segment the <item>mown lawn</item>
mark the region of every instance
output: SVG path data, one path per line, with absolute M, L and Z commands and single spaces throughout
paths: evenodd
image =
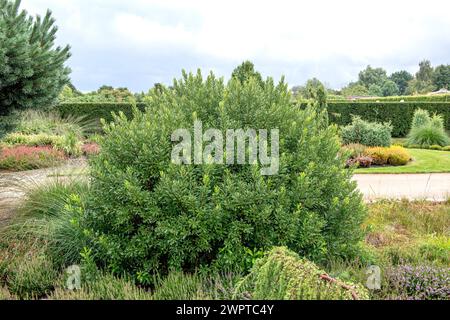
M 405 166 L 389 166 L 365 168 L 356 169 L 355 173 L 403 173 L 439 173 L 450 172 L 450 152 L 433 150 L 419 149 L 408 149 L 408 151 L 414 159 Z

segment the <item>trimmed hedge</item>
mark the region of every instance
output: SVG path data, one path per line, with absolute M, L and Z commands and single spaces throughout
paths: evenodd
M 390 121 L 393 126 L 392 137 L 403 137 L 407 135 L 409 131 L 415 110 L 419 108 L 427 110 L 431 113 L 436 113 L 441 114 L 444 118 L 445 129 L 450 130 L 450 102 L 378 102 L 338 102 L 330 101 L 328 104 L 328 112 L 330 121 L 342 126 L 350 124 L 354 115 L 359 116 L 366 121 L 383 123 Z M 302 103 L 300 107 L 306 107 L 306 104 Z
M 90 120 L 98 119 L 102 118 L 109 122 L 113 120 L 112 116 L 112 112 L 117 113 L 121 111 L 129 118 L 132 114 L 132 103 L 101 102 L 100 103 L 96 102 L 92 103 L 88 102 L 79 102 L 75 103 L 61 103 L 54 108 L 63 116 L 70 115 L 77 116 L 83 116 Z M 135 105 L 141 110 L 144 110 L 146 105 L 145 103 L 139 103 Z
M 377 101 L 384 102 L 399 102 L 402 100 L 406 102 L 450 102 L 450 95 L 445 94 L 443 95 L 432 95 L 410 96 L 391 96 L 387 97 L 365 98 L 360 98 L 356 101 L 363 102 L 373 102 Z M 333 101 L 344 101 L 349 102 L 349 100 L 345 98 L 338 98 Z
M 405 137 L 409 131 L 413 116 L 415 110 L 419 108 L 427 110 L 431 113 L 440 113 L 444 118 L 445 129 L 450 130 L 450 102 L 387 102 L 358 102 L 336 101 L 327 102 L 330 121 L 339 125 L 347 125 L 351 123 L 353 115 L 361 116 L 362 119 L 372 122 L 386 122 L 390 121 L 393 126 L 392 137 Z M 63 116 L 70 114 L 77 116 L 85 116 L 89 119 L 98 119 L 103 118 L 108 121 L 112 121 L 111 113 L 122 111 L 129 118 L 132 113 L 132 103 L 125 103 L 104 102 L 102 103 L 62 103 L 55 107 Z M 144 111 L 146 103 L 138 103 L 137 108 Z M 306 107 L 306 103 L 302 102 L 299 106 Z

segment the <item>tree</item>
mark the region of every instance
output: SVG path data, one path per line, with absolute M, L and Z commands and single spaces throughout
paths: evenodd
M 378 97 L 383 95 L 382 90 L 380 86 L 376 84 L 372 84 L 369 86 L 368 93 L 371 96 L 378 96 Z
M 368 96 L 368 90 L 364 85 L 354 82 L 352 83 L 351 83 L 346 87 L 342 88 L 341 92 L 343 96 Z
M 450 89 L 450 65 L 440 65 L 435 68 L 433 75 L 433 84 L 436 88 L 437 89 L 442 89 L 442 88 L 446 89 Z
M 359 74 L 359 82 L 367 88 L 367 89 L 373 84 L 380 86 L 382 86 L 382 85 L 387 78 L 387 74 L 385 70 L 381 68 L 373 68 L 369 65 L 368 65 L 365 70 L 361 71 Z
M 263 82 L 261 74 L 255 70 L 254 65 L 252 62 L 247 60 L 237 67 L 236 67 L 232 73 L 232 78 L 236 78 L 240 80 L 241 84 L 253 77 L 254 78 L 261 84 L 262 87 L 263 83 Z
M 416 74 L 416 78 L 419 82 L 428 83 L 432 82 L 433 74 L 433 69 L 429 60 L 424 60 L 419 63 L 419 70 Z
M 408 82 L 412 80 L 413 79 L 413 75 L 412 75 L 408 72 L 404 70 L 403 70 L 392 73 L 389 79 L 391 80 L 397 85 L 399 92 L 400 95 L 404 95 L 408 86 Z
M 398 95 L 399 93 L 399 89 L 395 82 L 391 80 L 386 80 L 381 87 L 382 95 L 386 97 L 387 96 L 391 96 Z
M 64 86 L 69 80 L 70 69 L 64 65 L 70 55 L 70 46 L 55 48 L 54 43 L 56 37 L 57 27 L 49 9 L 44 17 L 37 16 L 34 18 L 28 15 L 26 11 L 19 9 L 21 1 L 0 0 L 0 113 L 5 113 L 14 108 L 21 109 L 46 106 L 53 104 Z

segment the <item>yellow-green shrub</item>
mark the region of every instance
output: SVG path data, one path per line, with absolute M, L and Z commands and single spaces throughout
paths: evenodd
M 386 164 L 395 166 L 407 164 L 411 158 L 411 157 L 407 150 L 400 146 L 393 146 L 389 147 L 370 147 L 365 150 L 365 155 L 370 157 L 373 159 L 372 163 L 379 165 L 386 165 Z
M 279 300 L 339 300 L 368 299 L 368 292 L 362 285 L 345 282 L 329 277 L 324 271 L 319 269 L 316 265 L 284 247 L 275 247 L 263 258 L 257 260 L 249 275 L 246 276 L 238 285 L 236 289 L 236 298 L 244 296 L 259 300 L 270 300 L 274 299 Z

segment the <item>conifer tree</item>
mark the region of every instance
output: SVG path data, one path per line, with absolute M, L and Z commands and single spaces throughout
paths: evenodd
M 58 28 L 54 25 L 55 21 L 50 10 L 47 11 L 44 17 L 32 17 L 24 10 L 20 9 L 21 0 L 0 0 L 0 114 L 4 114 L 13 109 L 38 108 L 47 107 L 54 102 L 65 85 L 69 83 L 69 77 L 70 69 L 64 65 L 70 55 L 70 47 L 55 47 L 54 43 Z

